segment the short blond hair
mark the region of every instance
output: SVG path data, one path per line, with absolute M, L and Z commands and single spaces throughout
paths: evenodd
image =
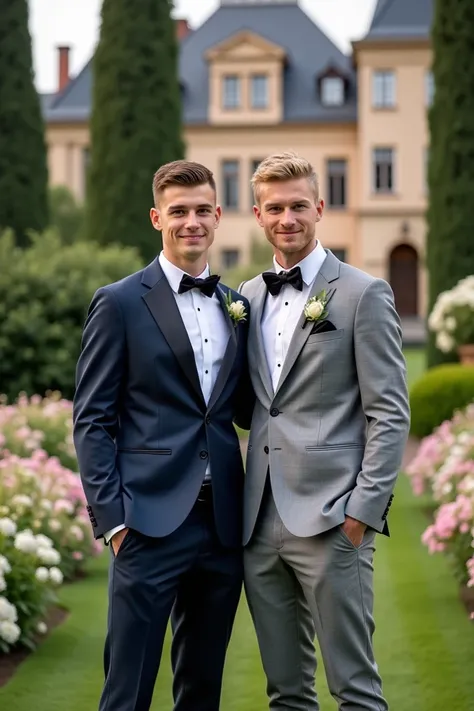
M 284 153 L 274 154 L 269 156 L 261 162 L 255 171 L 251 179 L 251 183 L 256 204 L 259 204 L 259 189 L 262 184 L 272 182 L 280 182 L 297 179 L 307 178 L 314 190 L 316 201 L 319 200 L 319 180 L 318 176 L 310 162 L 303 158 L 292 152 L 282 152 Z

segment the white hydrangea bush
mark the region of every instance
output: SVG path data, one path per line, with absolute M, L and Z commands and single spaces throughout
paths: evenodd
M 428 323 L 429 329 L 436 334 L 436 344 L 440 351 L 447 353 L 454 351 L 460 346 L 474 343 L 474 274 L 459 281 L 453 289 L 443 292 L 439 295 L 429 316 Z

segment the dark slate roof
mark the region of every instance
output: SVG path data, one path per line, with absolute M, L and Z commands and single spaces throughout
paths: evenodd
M 415 39 L 429 37 L 433 18 L 433 10 L 434 0 L 378 0 L 369 31 L 364 39 Z
M 219 7 L 204 23 L 182 41 L 179 66 L 180 79 L 183 89 L 183 116 L 185 124 L 203 124 L 208 122 L 209 88 L 209 68 L 205 55 L 207 50 L 242 31 L 250 31 L 283 48 L 288 56 L 284 72 L 284 122 L 318 121 L 323 122 L 350 122 L 356 120 L 356 77 L 349 57 L 343 54 L 313 22 L 294 1 L 285 3 L 280 0 L 278 4 L 250 4 L 236 2 Z M 54 101 L 46 111 L 46 120 L 51 122 L 86 121 L 90 113 L 92 76 L 90 61 L 82 71 Z M 316 88 L 316 78 L 327 66 L 338 67 L 348 80 L 349 88 L 348 100 L 344 106 L 327 108 L 321 105 Z

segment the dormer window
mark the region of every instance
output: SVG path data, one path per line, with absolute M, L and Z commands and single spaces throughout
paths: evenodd
M 340 106 L 344 104 L 345 95 L 344 79 L 335 75 L 330 77 L 325 77 L 321 79 L 321 101 L 324 106 Z
M 241 88 L 240 77 L 236 75 L 227 75 L 223 77 L 223 108 L 227 110 L 234 110 L 240 108 L 241 104 Z
M 253 109 L 266 109 L 269 103 L 268 76 L 257 74 L 251 76 L 251 105 Z

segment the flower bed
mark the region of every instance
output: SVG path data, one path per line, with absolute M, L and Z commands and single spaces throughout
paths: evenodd
M 71 404 L 54 395 L 47 398 L 22 398 L 14 405 L 0 404 L 0 651 L 7 652 L 19 645 L 32 647 L 38 634 L 46 632 L 44 620 L 48 610 L 55 599 L 55 589 L 66 580 L 71 581 L 84 572 L 86 560 L 104 548 L 94 540 L 86 508 L 86 502 L 79 476 L 73 470 L 76 466 L 72 442 Z
M 457 579 L 461 585 L 474 588 L 474 405 L 470 405 L 465 410 L 457 412 L 451 420 L 445 422 L 430 435 L 422 440 L 416 456 L 407 469 L 407 474 L 411 478 L 412 488 L 416 495 L 429 494 L 436 507 L 433 521 L 424 532 L 422 538 L 423 542 L 431 553 L 443 553 L 449 556 Z

